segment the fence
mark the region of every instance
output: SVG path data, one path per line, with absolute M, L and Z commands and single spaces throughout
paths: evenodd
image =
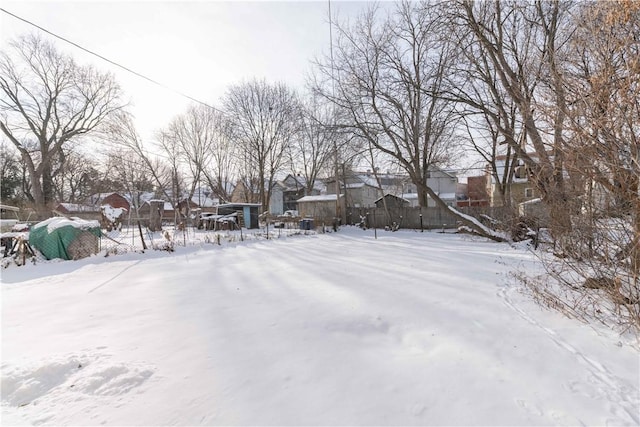
M 172 251 L 174 247 L 207 244 L 222 245 L 245 240 L 274 239 L 291 235 L 313 233 L 313 230 L 299 230 L 299 218 L 293 218 L 286 221 L 271 221 L 264 223 L 257 229 L 223 230 L 219 231 L 201 230 L 190 224 L 165 224 L 162 231 L 151 232 L 144 222 L 145 218 L 133 218 L 129 217 L 118 227 L 108 230 L 103 227 L 98 242 L 92 241 L 85 245 L 91 253 L 98 253 L 107 256 L 129 252 L 141 251 L 145 249 Z M 406 229 L 428 229 L 453 228 L 458 226 L 458 220 L 450 211 L 438 208 L 416 207 L 397 207 L 386 210 L 382 208 L 345 208 L 346 224 L 357 224 L 364 220 L 367 227 L 383 228 L 396 226 Z M 508 225 L 513 218 L 513 211 L 507 208 L 497 207 L 463 207 L 456 210 L 487 222 L 495 220 Z M 2 242 L 3 267 L 13 259 L 18 265 L 27 262 L 29 254 L 20 249 L 20 243 L 28 240 L 28 233 L 21 237 L 19 232 L 14 238 Z M 314 218 L 314 229 L 323 229 L 333 225 L 333 218 Z M 47 260 L 36 250 L 29 261 L 36 262 Z
M 365 220 L 368 227 L 382 228 L 396 225 L 400 228 L 419 229 L 451 228 L 457 226 L 459 221 L 454 214 L 449 211 L 436 207 L 395 207 L 386 209 L 382 208 L 346 208 L 346 224 L 357 224 Z M 484 218 L 504 222 L 513 214 L 509 208 L 497 207 L 463 207 L 456 210 L 480 219 Z
M 147 227 L 134 225 L 127 225 L 108 231 L 104 228 L 99 231 L 99 236 L 87 236 L 85 232 L 77 238 L 66 247 L 70 259 L 78 259 L 95 254 L 106 257 L 133 252 L 141 252 L 145 250 L 173 251 L 177 247 L 210 245 L 221 246 L 232 244 L 239 242 L 256 240 L 277 239 L 300 234 L 314 234 L 315 231 L 299 230 L 297 223 L 288 222 L 281 228 L 275 228 L 272 224 L 256 229 L 225 230 L 221 231 L 201 230 L 194 227 L 177 227 L 173 225 L 165 225 L 162 231 L 151 232 Z M 37 264 L 43 262 L 49 262 L 46 254 L 48 247 L 32 248 L 29 242 L 29 232 L 4 233 L 0 246 L 0 268 L 5 268 L 12 264 L 21 265 L 28 263 Z M 44 244 L 58 247 L 58 242 L 48 242 Z

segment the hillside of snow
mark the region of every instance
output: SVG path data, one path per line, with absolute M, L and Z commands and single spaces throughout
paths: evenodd
M 175 253 L 151 252 L 8 268 L 2 271 L 2 362 L 1 369 L 2 425 L 592 425 L 640 425 L 640 355 L 637 342 L 540 308 L 523 294 L 510 272 L 525 271 L 534 274 L 541 269 L 533 254 L 524 249 L 461 235 L 406 231 L 382 232 L 345 227 L 337 233 L 295 237 L 225 246 L 178 247 Z

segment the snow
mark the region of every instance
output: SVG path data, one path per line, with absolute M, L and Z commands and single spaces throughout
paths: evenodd
M 100 227 L 99 221 L 93 220 L 84 220 L 79 218 L 71 217 L 73 218 L 59 217 L 53 217 L 33 225 L 32 229 L 41 228 L 39 227 L 47 226 L 47 231 L 50 233 L 56 229 L 61 228 L 67 226 L 71 226 L 75 228 L 86 229 Z
M 462 213 L 453 207 L 449 206 L 449 210 L 455 214 L 460 216 L 473 223 L 477 227 L 483 231 L 487 236 L 492 236 L 498 239 L 506 241 L 510 240 L 510 236 L 506 233 L 494 230 L 488 227 L 483 224 L 476 218 L 470 215 Z M 469 230 L 473 232 L 475 230 Z
M 299 199 L 298 198 L 298 202 L 309 202 L 330 201 L 335 201 L 336 199 L 336 194 L 328 194 L 324 195 L 305 196 Z M 341 197 L 344 195 L 340 195 Z
M 439 197 L 443 200 L 456 200 L 456 193 L 437 193 L 438 197 Z
M 456 198 L 456 194 L 454 193 L 439 193 L 435 192 L 441 199 L 446 200 L 455 200 Z M 408 200 L 411 199 L 418 199 L 418 193 L 404 193 L 400 196 Z M 426 197 L 431 198 L 429 195 Z
M 127 209 L 123 208 L 114 208 L 107 204 L 107 205 L 100 206 L 103 214 L 107 220 L 113 223 L 124 215 L 127 211 Z
M 97 211 L 96 207 L 94 206 L 90 206 L 78 204 L 68 203 L 60 203 L 59 205 L 63 207 L 69 212 L 93 212 Z
M 535 198 L 533 199 L 519 203 L 519 205 L 524 205 L 537 204 L 542 202 L 542 199 L 540 198 Z
M 595 324 L 587 325 L 540 308 L 524 295 L 511 273 L 520 269 L 535 274 L 542 270 L 535 256 L 522 245 L 517 248 L 466 235 L 405 231 L 388 233 L 343 226 L 340 232 L 224 245 L 177 247 L 174 253 L 152 251 L 12 268 L 2 271 L 2 424 L 67 425 L 630 425 L 640 424 L 640 374 L 638 341 Z
M 364 182 L 359 182 L 361 183 L 355 183 L 347 184 L 346 183 L 345 188 L 350 189 L 356 189 L 364 187 L 366 185 L 370 185 Z M 377 188 L 377 184 L 375 187 Z

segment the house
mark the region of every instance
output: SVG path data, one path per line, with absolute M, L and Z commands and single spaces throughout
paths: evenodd
M 540 194 L 533 182 L 529 170 L 521 159 L 519 164 L 516 168 L 511 181 L 510 188 L 510 197 L 511 205 L 515 206 L 521 203 L 535 199 L 540 198 Z M 504 205 L 503 200 L 501 196 L 499 187 L 495 181 L 495 178 L 491 177 L 490 194 L 490 206 L 500 207 Z M 498 156 L 495 161 L 496 165 L 496 171 L 499 177 L 503 177 L 507 166 L 507 160 L 506 156 Z M 531 158 L 537 158 L 536 153 L 530 153 Z
M 485 207 L 490 205 L 491 199 L 490 193 L 491 185 L 491 181 L 489 175 L 481 175 L 479 176 L 473 176 L 467 177 L 467 186 L 466 199 L 458 201 L 458 206 L 477 207 Z
M 110 228 L 111 220 L 105 216 L 103 207 L 107 206 L 121 212 L 122 211 L 129 212 L 130 206 L 129 200 L 124 196 L 118 193 L 113 192 L 109 193 L 97 193 L 87 198 L 84 204 L 70 203 L 59 203 L 53 210 L 53 214 L 57 216 L 74 217 L 86 220 L 94 220 L 99 221 L 103 227 Z
M 64 216 L 68 216 L 72 215 L 77 216 L 76 214 L 99 213 L 100 211 L 98 206 L 91 205 L 87 205 L 71 203 L 59 203 L 54 209 L 54 213 Z
M 374 176 L 369 172 L 367 173 L 356 173 L 339 180 L 340 191 L 345 197 L 345 204 L 349 207 L 355 207 L 366 208 L 375 206 L 375 201 L 381 197 L 384 190 L 377 182 Z M 337 187 L 335 178 L 331 178 L 325 181 L 326 189 L 326 194 L 336 194 Z
M 332 224 L 337 215 L 343 220 L 346 207 L 344 195 L 327 194 L 325 195 L 305 196 L 298 200 L 298 207 L 299 215 L 304 218 L 313 218 L 316 224 Z
M 251 204 L 260 203 L 260 194 L 258 184 L 253 185 L 249 185 L 241 180 L 239 180 L 236 185 L 231 195 L 231 203 L 235 204 L 242 203 L 249 203 Z M 282 184 L 276 181 L 272 184 L 268 210 L 272 215 L 281 215 L 284 211 L 283 195 L 284 187 Z M 265 188 L 267 188 L 268 183 L 265 183 Z
M 457 204 L 458 194 L 460 191 L 457 174 L 453 171 L 449 171 L 433 166 L 429 169 L 427 177 L 427 186 L 433 190 L 447 205 L 454 206 Z M 403 193 L 398 195 L 404 198 L 410 200 L 412 206 L 419 206 L 417 191 L 417 186 L 411 182 L 407 182 L 403 188 Z M 429 197 L 427 201 L 427 207 L 435 207 L 436 203 Z
M 346 184 L 344 190 L 347 205 L 351 207 L 371 207 L 375 206 L 375 201 L 380 198 L 384 190 L 376 185 L 372 184 L 370 180 L 363 182 Z
M 151 215 L 151 209 L 152 205 L 157 207 L 159 211 L 158 213 L 164 223 L 174 223 L 176 220 L 176 212 L 171 204 L 171 203 L 158 199 L 151 199 L 144 202 L 142 206 L 138 210 L 138 216 L 143 222 L 146 226 L 148 220 Z M 180 216 L 178 211 L 178 216 L 177 220 L 180 221 Z
M 341 192 L 346 198 L 346 205 L 350 207 L 374 207 L 376 201 L 381 198 L 383 194 L 391 194 L 408 201 L 410 206 L 415 207 L 419 206 L 417 187 L 406 175 L 386 173 L 380 173 L 374 174 L 369 171 L 365 173 L 356 173 L 349 176 L 340 181 Z M 457 200 L 463 197 L 464 190 L 460 186 L 455 172 L 445 170 L 432 166 L 427 177 L 427 185 L 442 199 L 450 206 L 456 206 Z M 333 177 L 325 182 L 327 189 L 327 194 L 336 194 L 336 182 Z M 428 199 L 428 207 L 436 207 L 435 201 Z
M 436 192 L 436 195 L 447 205 L 452 207 L 457 206 L 458 202 L 458 196 L 455 192 L 447 193 L 440 193 Z M 411 207 L 420 207 L 419 197 L 419 193 L 405 193 L 407 194 L 402 194 L 402 198 L 409 201 Z M 429 196 L 427 196 L 427 207 L 436 207 L 438 206 L 435 201 Z
M 111 206 L 113 208 L 123 208 L 129 211 L 131 206 L 129 200 L 124 196 L 120 194 L 115 192 L 109 193 L 97 193 L 91 196 L 86 200 L 86 204 L 88 205 L 97 207 L 99 209 L 100 206 L 107 205 Z
M 220 204 L 220 199 L 213 196 L 213 192 L 207 188 L 198 187 L 194 191 L 193 195 L 191 198 L 191 206 L 195 205 L 198 208 L 203 212 L 215 212 L 216 205 Z
M 232 191 L 230 199 L 230 203 L 259 203 L 259 197 L 258 184 L 254 183 L 248 184 L 242 180 L 238 180 Z
M 324 189 L 323 185 L 319 182 L 314 182 L 311 190 L 307 190 L 307 183 L 305 178 L 299 175 L 290 174 L 281 181 L 281 185 L 284 187 L 282 196 L 283 198 L 283 210 L 286 211 L 298 210 L 297 201 L 301 198 L 305 196 L 320 195 Z
M 101 221 L 102 217 L 102 213 L 99 204 L 98 206 L 72 203 L 60 203 L 52 210 L 53 216 L 74 217 L 84 220 L 93 221 Z

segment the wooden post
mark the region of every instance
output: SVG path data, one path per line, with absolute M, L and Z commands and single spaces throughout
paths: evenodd
M 164 202 L 160 200 L 151 200 L 149 203 L 150 207 L 149 230 L 153 232 L 161 230 L 163 206 Z

